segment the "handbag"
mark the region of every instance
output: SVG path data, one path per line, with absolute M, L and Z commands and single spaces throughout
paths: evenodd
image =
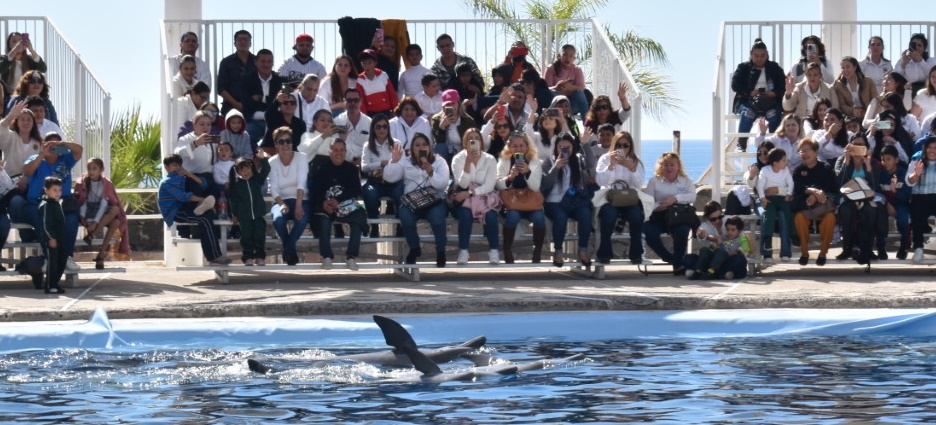
M 442 201 L 442 198 L 436 189 L 430 186 L 426 187 L 421 187 L 403 195 L 400 202 L 411 211 L 417 213 L 434 206 Z
M 768 96 L 765 94 L 756 94 L 751 100 L 751 105 L 754 110 L 758 112 L 766 112 L 770 110 L 775 108 L 777 104 L 776 98 Z
M 858 177 L 849 180 L 841 187 L 840 191 L 849 201 L 862 201 L 874 198 L 875 192 L 870 186 L 865 179 Z
M 830 197 L 827 197 L 826 202 L 822 203 L 817 203 L 810 207 L 806 209 L 800 211 L 806 219 L 811 220 L 822 220 L 826 214 L 835 210 L 835 205 L 833 201 Z
M 669 229 L 679 226 L 688 226 L 694 229 L 699 227 L 701 223 L 694 206 L 690 204 L 680 204 L 676 203 L 666 209 L 664 218 L 666 226 Z
M 628 207 L 636 205 L 640 202 L 636 189 L 633 189 L 628 186 L 626 182 L 619 180 L 612 184 L 606 195 L 609 204 L 615 207 Z
M 80 207 L 78 203 L 77 194 L 73 194 L 71 195 L 62 197 L 61 207 L 64 214 L 78 214 L 80 210 Z
M 544 202 L 544 197 L 541 192 L 532 190 L 527 188 L 520 189 L 512 188 L 508 188 L 500 192 L 501 199 L 506 210 L 512 210 L 524 212 L 537 211 L 543 208 Z

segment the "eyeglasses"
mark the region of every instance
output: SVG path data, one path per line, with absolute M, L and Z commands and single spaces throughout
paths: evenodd
M 625 149 L 629 149 L 631 146 L 628 144 L 618 144 L 617 147 L 620 148 Z
M 277 139 L 275 140 L 275 144 L 279 145 L 292 144 L 292 140 L 290 139 L 285 138 L 283 139 Z
M 595 108 L 596 111 L 605 110 L 610 110 L 612 106 L 605 104 L 602 105 L 597 105 Z
M 283 104 L 281 105 L 288 106 L 293 106 L 297 105 L 297 102 L 295 101 L 286 101 L 281 103 Z
M 511 125 L 507 124 L 495 124 L 494 128 L 497 129 L 509 129 Z
M 44 84 L 44 81 L 41 79 L 35 78 L 31 78 L 28 80 L 30 84 Z
M 518 131 L 512 131 L 509 135 L 509 137 L 513 138 L 514 137 L 524 137 L 526 136 L 525 132 L 517 130 Z
M 359 98 L 346 98 L 345 101 L 347 103 L 358 103 L 362 100 Z
M 711 222 L 716 222 L 722 220 L 723 216 L 719 215 L 720 216 L 710 217 L 707 219 Z
M 377 129 L 388 129 L 389 127 L 389 125 L 387 124 L 378 124 L 374 126 L 376 130 Z

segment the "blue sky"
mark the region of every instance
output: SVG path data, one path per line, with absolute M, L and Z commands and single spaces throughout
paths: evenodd
M 643 126 L 643 139 L 669 139 L 672 130 L 681 130 L 684 139 L 709 139 L 711 134 L 711 95 L 713 87 L 714 63 L 721 21 L 767 21 L 818 20 L 820 16 L 820 0 L 786 0 L 768 8 L 756 2 L 737 0 L 710 2 L 687 0 L 655 2 L 613 0 L 597 13 L 599 20 L 610 24 L 614 33 L 633 28 L 641 35 L 655 39 L 665 47 L 670 57 L 671 67 L 664 70 L 675 83 L 685 113 L 671 116 L 667 122 L 659 123 L 647 118 Z M 112 110 L 119 111 L 140 103 L 144 113 L 156 114 L 159 110 L 159 21 L 163 18 L 163 1 L 69 0 L 43 0 L 32 2 L 4 2 L 4 16 L 49 16 L 113 95 Z M 271 7 L 266 3 L 246 0 L 203 0 L 203 18 L 209 19 L 335 19 L 347 15 L 363 16 L 362 11 L 376 18 L 442 19 L 451 20 L 474 17 L 460 0 L 359 1 L 346 8 L 333 8 L 329 2 L 291 3 L 284 3 Z M 902 0 L 897 7 L 883 7 L 879 1 L 858 0 L 858 20 L 904 20 L 916 18 L 911 10 L 926 10 L 922 0 Z M 856 56 L 863 57 L 865 52 L 862 47 Z M 325 60 L 326 68 L 331 66 L 330 60 Z M 907 40 L 894 40 L 902 45 Z

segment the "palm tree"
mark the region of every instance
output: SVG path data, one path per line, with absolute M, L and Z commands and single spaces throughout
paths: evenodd
M 116 188 L 152 188 L 157 186 L 161 178 L 161 170 L 160 121 L 153 117 L 141 118 L 139 105 L 130 109 L 116 113 L 112 118 L 110 146 L 111 152 L 110 177 Z M 154 212 L 155 196 L 144 196 L 136 194 L 122 195 L 128 213 L 134 212 L 147 213 Z
M 665 75 L 659 73 L 659 68 L 665 68 L 669 66 L 667 55 L 662 45 L 651 39 L 639 36 L 633 29 L 620 34 L 611 33 L 610 29 L 605 23 L 605 30 L 623 62 L 629 69 L 637 87 L 642 94 L 642 107 L 647 114 L 658 121 L 664 121 L 669 113 L 681 110 L 672 81 Z M 542 44 L 540 38 L 541 34 L 537 25 L 511 22 L 522 19 L 553 20 L 566 20 L 587 19 L 594 15 L 597 10 L 609 4 L 609 0 L 523 0 L 523 15 L 517 11 L 510 0 L 465 0 L 465 4 L 476 16 L 509 21 L 506 25 L 515 36 L 533 49 Z M 558 26 L 548 41 L 550 45 L 563 44 L 567 36 L 582 29 L 577 24 L 563 24 Z M 579 60 L 584 61 L 590 58 L 590 38 L 582 56 Z

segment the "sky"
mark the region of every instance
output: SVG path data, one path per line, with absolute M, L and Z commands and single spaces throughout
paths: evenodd
M 706 1 L 688 0 L 666 0 L 659 2 L 612 0 L 596 13 L 599 20 L 610 25 L 613 32 L 618 33 L 631 29 L 662 44 L 669 56 L 670 67 L 660 70 L 672 79 L 684 113 L 670 115 L 666 122 L 657 122 L 647 117 L 643 120 L 642 132 L 644 140 L 669 139 L 673 130 L 681 130 L 683 139 L 710 139 L 712 116 L 711 107 L 716 51 L 722 21 L 787 21 L 820 19 L 820 0 L 786 0 L 769 9 L 747 0 Z M 159 22 L 164 16 L 163 1 L 87 0 L 43 0 L 32 2 L 3 2 L 4 16 L 49 16 L 112 95 L 112 111 L 122 111 L 139 104 L 144 114 L 159 114 Z M 293 3 L 292 7 L 270 7 L 252 0 L 202 0 L 203 19 L 336 19 L 351 14 L 360 18 L 365 9 L 370 17 L 451 20 L 475 18 L 461 0 L 358 1 L 352 8 L 335 8 L 326 2 Z M 858 20 L 912 20 L 912 10 L 922 10 L 931 2 L 920 0 L 901 0 L 901 7 L 887 8 L 873 0 L 858 0 Z M 863 57 L 865 52 L 862 44 L 855 57 Z M 331 60 L 326 57 L 325 64 L 330 70 Z M 904 45 L 906 40 L 894 40 Z

